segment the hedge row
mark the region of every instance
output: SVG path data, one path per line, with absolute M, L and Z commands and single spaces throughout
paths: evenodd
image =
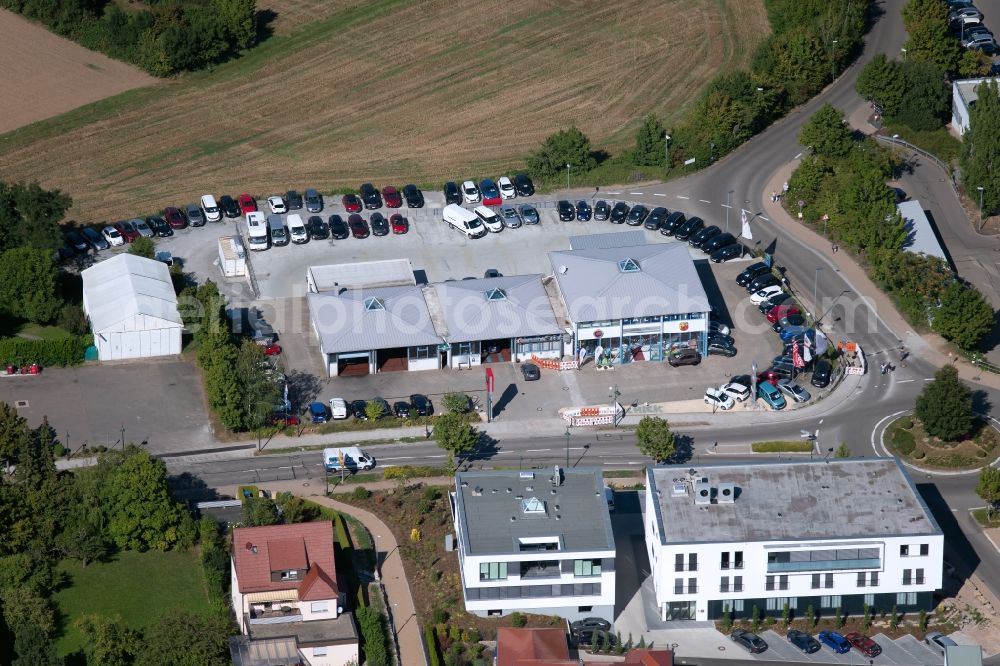
M 425 627 L 424 636 L 430 661 L 430 666 L 441 666 L 441 660 L 434 629 L 435 628 L 429 625 Z
M 392 661 L 387 650 L 387 636 L 385 619 L 381 612 L 371 607 L 358 608 L 355 613 L 363 643 L 364 663 L 368 666 L 391 666 Z
M 92 343 L 92 336 L 71 336 L 50 340 L 32 340 L 20 338 L 10 338 L 0 339 L 0 366 L 5 368 L 7 364 L 19 366 L 37 363 L 43 368 L 48 367 L 57 367 L 77 365 L 83 362 L 86 348 Z

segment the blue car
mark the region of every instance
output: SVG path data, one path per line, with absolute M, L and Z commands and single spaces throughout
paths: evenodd
M 592 210 L 590 206 L 586 201 L 581 200 L 576 203 L 576 216 L 578 221 L 587 221 L 591 220 L 592 214 Z
M 789 326 L 782 329 L 779 334 L 782 341 L 790 342 L 792 339 L 797 338 L 801 339 L 803 336 L 807 336 L 814 340 L 814 332 L 810 328 L 802 326 Z
M 312 423 L 317 424 L 328 422 L 328 412 L 326 404 L 321 402 L 314 402 L 309 405 L 309 412 Z
M 821 631 L 818 635 L 819 641 L 835 652 L 841 654 L 849 652 L 851 648 L 850 644 L 843 635 L 834 631 Z
M 758 396 L 762 399 L 774 410 L 780 410 L 785 408 L 786 402 L 778 388 L 767 381 L 763 381 L 758 384 Z

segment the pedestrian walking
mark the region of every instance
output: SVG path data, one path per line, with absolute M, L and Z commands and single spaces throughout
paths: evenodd
M 789 185 L 787 181 L 785 181 L 783 185 L 783 192 L 785 192 L 787 193 L 789 189 Z
M 772 202 L 776 202 L 777 200 L 777 196 L 776 191 L 772 191 L 771 200 Z
M 887 364 L 883 363 L 881 364 L 880 365 L 880 374 L 885 375 L 886 373 L 886 365 Z
M 832 248 L 833 253 L 836 254 L 839 250 L 839 246 L 838 244 L 834 244 Z

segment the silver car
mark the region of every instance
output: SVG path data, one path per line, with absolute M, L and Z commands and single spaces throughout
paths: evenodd
M 150 238 L 155 236 L 155 232 L 151 228 L 143 219 L 138 218 L 134 218 L 129 220 L 138 233 L 143 237 Z
M 505 226 L 509 228 L 516 228 L 521 226 L 522 220 L 514 206 L 510 205 L 501 206 L 500 212 L 500 216 Z
M 315 213 L 321 212 L 323 208 L 322 198 L 321 197 L 315 188 L 310 188 L 305 190 L 304 199 L 306 208 L 308 212 Z
M 197 227 L 204 226 L 206 222 L 204 215 L 197 204 L 187 204 L 184 209 L 190 226 Z
M 522 204 L 519 209 L 520 216 L 525 224 L 530 225 L 538 224 L 540 221 L 539 215 L 536 208 L 529 204 Z
M 778 381 L 778 389 L 793 401 L 799 403 L 807 402 L 811 397 L 809 392 L 791 380 L 785 378 Z

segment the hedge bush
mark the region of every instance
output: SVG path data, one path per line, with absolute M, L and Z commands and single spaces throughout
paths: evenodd
M 899 419 L 897 422 L 898 427 L 906 430 L 910 430 L 913 426 L 913 422 L 912 417 L 907 416 Z
M 916 448 L 914 436 L 911 432 L 901 429 L 897 429 L 893 434 L 892 439 L 892 443 L 897 452 L 904 456 L 913 453 Z
M 389 480 L 412 478 L 417 478 L 437 476 L 443 473 L 441 470 L 435 468 L 422 466 L 395 466 L 384 469 L 384 479 Z
M 429 625 L 424 628 L 424 637 L 430 662 L 430 666 L 441 666 L 441 658 L 435 635 L 434 627 Z
M 370 607 L 358 608 L 355 613 L 363 643 L 364 663 L 369 666 L 391 666 L 392 661 L 386 648 L 387 638 L 385 618 L 380 612 Z
M 77 365 L 83 362 L 86 348 L 92 343 L 92 336 L 70 336 L 49 340 L 31 340 L 20 338 L 10 338 L 0 339 L 0 366 L 5 368 L 7 364 L 26 365 L 36 362 L 43 368 L 48 367 L 59 367 Z

